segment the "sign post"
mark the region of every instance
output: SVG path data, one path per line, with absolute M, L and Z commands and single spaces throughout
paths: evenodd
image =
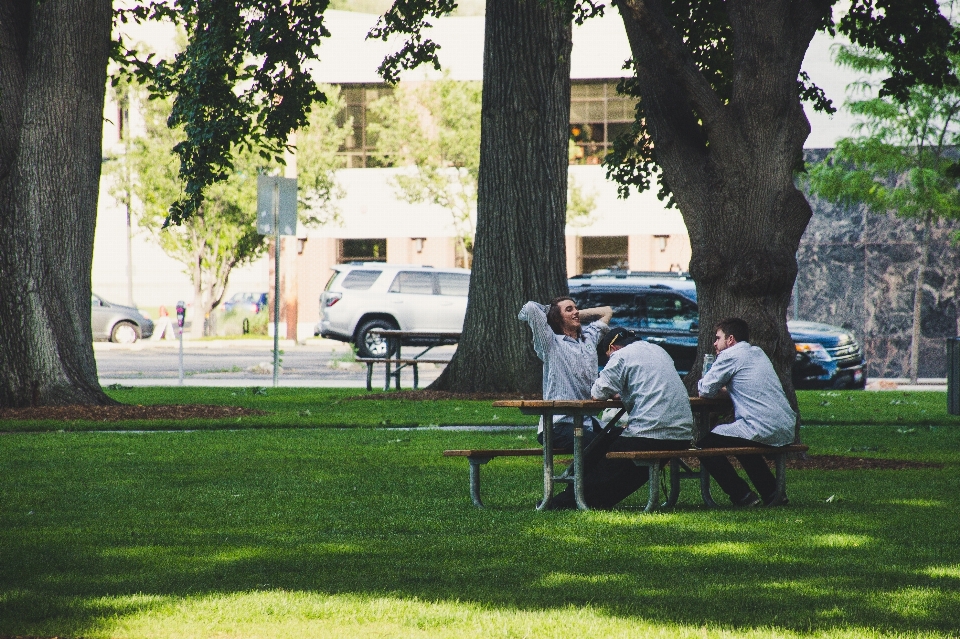
M 186 306 L 184 301 L 178 301 L 176 307 L 176 311 L 179 342 L 179 377 L 178 375 L 179 385 L 183 385 L 184 377 L 183 354 L 183 329 L 185 321 L 185 316 Z
M 257 226 L 258 232 L 263 235 L 273 235 L 275 247 L 274 318 L 274 337 L 273 386 L 278 387 L 279 359 L 280 274 L 280 235 L 296 235 L 297 213 L 297 180 L 293 178 L 285 178 L 260 174 L 258 178 L 258 193 Z

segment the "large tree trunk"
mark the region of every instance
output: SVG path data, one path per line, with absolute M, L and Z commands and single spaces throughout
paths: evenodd
M 110 0 L 0 0 L 0 407 L 111 403 L 99 385 L 91 337 L 91 269 L 101 163 L 102 124 L 112 13 Z
M 619 5 L 637 67 L 638 82 L 658 164 L 674 194 L 691 238 L 692 252 L 690 271 L 697 284 L 700 313 L 699 356 L 686 382 L 692 391 L 700 375 L 703 353 L 712 352 L 714 323 L 726 317 L 742 317 L 751 326 L 751 341 L 768 353 L 793 407 L 797 403 L 790 373 L 796 352 L 785 322 L 797 270 L 796 251 L 812 212 L 802 193 L 795 186 L 793 173 L 810 129 L 798 97 L 797 80 L 801 62 L 824 9 L 802 0 L 771 0 L 763 3 L 727 2 L 733 34 L 733 88 L 729 100 L 721 99 L 695 65 L 657 0 L 623 0 Z
M 533 351 L 528 327 L 516 319 L 522 304 L 531 299 L 542 302 L 567 292 L 565 240 L 564 236 L 567 180 L 567 149 L 570 97 L 571 19 L 556 8 L 556 3 L 533 0 L 490 0 L 486 7 L 480 167 L 478 181 L 478 216 L 470 291 L 462 337 L 455 357 L 431 388 L 465 392 L 476 391 L 540 393 L 542 382 L 542 364 Z

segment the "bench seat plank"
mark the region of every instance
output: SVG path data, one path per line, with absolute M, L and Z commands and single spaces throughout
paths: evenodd
M 447 450 L 443 452 L 443 456 L 482 457 L 490 458 L 502 456 L 543 456 L 543 448 L 531 448 L 529 449 L 483 449 L 461 450 Z M 558 449 L 554 451 L 554 455 L 561 455 L 572 454 L 572 449 Z
M 669 457 L 696 458 L 716 456 L 729 456 L 755 454 L 768 455 L 806 452 L 810 448 L 805 445 L 791 445 L 787 446 L 769 448 L 765 447 L 738 447 L 693 449 L 678 451 L 622 451 L 608 452 L 606 457 L 613 459 L 652 459 Z

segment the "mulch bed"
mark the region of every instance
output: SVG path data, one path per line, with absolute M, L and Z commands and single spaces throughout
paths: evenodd
M 229 406 L 195 405 L 161 405 L 149 406 L 135 405 L 89 406 L 70 405 L 72 406 L 55 406 L 0 409 L 0 420 L 37 420 L 114 422 L 128 420 L 167 420 L 176 421 L 188 419 L 213 419 L 246 416 L 260 416 L 270 414 L 265 411 Z
M 542 394 L 496 393 L 464 393 L 430 390 L 411 390 L 409 391 L 400 391 L 359 395 L 348 398 L 344 401 L 361 400 L 397 400 L 420 401 L 453 400 L 472 400 L 485 401 L 508 400 L 542 400 Z

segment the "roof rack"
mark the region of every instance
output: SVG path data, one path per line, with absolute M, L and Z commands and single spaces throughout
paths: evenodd
M 589 273 L 576 275 L 569 279 L 615 278 L 630 278 L 635 277 L 639 278 L 678 279 L 687 280 L 692 279 L 689 272 L 681 271 L 635 271 L 619 269 L 600 269 Z

